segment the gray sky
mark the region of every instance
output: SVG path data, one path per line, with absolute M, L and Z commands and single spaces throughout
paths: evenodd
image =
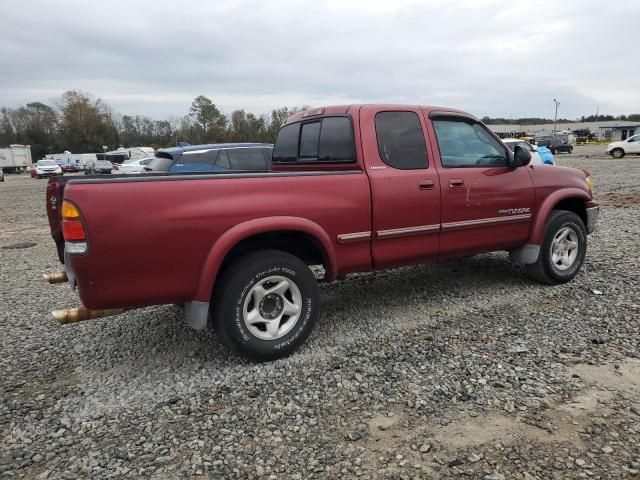
M 283 105 L 388 102 L 431 104 L 461 108 L 479 116 L 554 116 L 553 98 L 560 100 L 559 116 L 572 118 L 599 112 L 614 114 L 640 112 L 640 36 L 640 1 L 552 0 L 523 1 L 505 0 L 435 0 L 418 2 L 405 0 L 332 1 L 270 0 L 204 1 L 146 0 L 70 1 L 0 0 L 0 106 L 17 106 L 30 101 L 55 102 L 65 90 L 78 89 L 102 98 L 121 114 L 143 114 L 156 118 L 185 115 L 194 96 L 207 94 L 225 113 L 241 107 L 258 114 Z

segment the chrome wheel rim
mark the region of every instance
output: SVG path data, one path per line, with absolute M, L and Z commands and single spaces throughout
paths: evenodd
M 561 271 L 569 269 L 575 262 L 577 258 L 579 250 L 578 236 L 575 230 L 569 227 L 564 227 L 556 233 L 551 244 L 551 259 L 555 268 Z
M 251 334 L 260 339 L 272 341 L 283 337 L 293 329 L 301 316 L 302 308 L 302 298 L 299 288 L 290 278 L 275 275 L 262 279 L 251 288 L 244 301 L 243 310 L 243 316 L 244 324 Z

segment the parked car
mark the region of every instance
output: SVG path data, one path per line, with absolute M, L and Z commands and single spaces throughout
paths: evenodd
M 312 331 L 318 313 L 320 290 L 309 265 L 324 265 L 325 281 L 343 278 L 348 274 L 493 251 L 509 250 L 511 261 L 523 265 L 534 280 L 555 285 L 575 278 L 586 256 L 587 235 L 595 230 L 599 208 L 592 195 L 592 183 L 586 171 L 564 167 L 529 169 L 530 151 L 516 146 L 512 153 L 494 133 L 473 116 L 456 110 L 406 105 L 345 105 L 308 110 L 291 116 L 277 135 L 270 172 L 240 172 L 227 175 L 161 175 L 87 180 L 79 177 L 51 179 L 47 191 L 47 211 L 51 229 L 71 285 L 78 287 L 82 307 L 54 312 L 54 317 L 63 324 L 116 314 L 126 309 L 158 304 L 183 304 L 186 320 L 195 329 L 204 329 L 210 314 L 223 341 L 251 359 L 267 360 L 285 356 L 300 346 Z
M 63 173 L 74 173 L 80 170 L 77 166 L 72 163 L 68 161 L 57 161 L 58 165 L 62 168 Z
M 4 182 L 5 180 L 3 168 L 0 167 L 0 182 Z
M 105 160 L 87 160 L 84 171 L 85 175 L 104 174 L 111 174 L 113 168 L 113 164 L 109 161 Z
M 540 156 L 537 148 L 526 141 L 514 138 L 506 138 L 502 140 L 505 145 L 514 153 L 516 147 L 523 148 L 531 153 L 531 164 L 543 164 L 545 163 Z
M 155 152 L 156 157 L 150 164 L 144 167 L 144 172 L 196 173 L 221 173 L 233 171 L 268 171 L 270 166 L 273 144 L 247 143 L 229 144 L 190 145 L 159 150 Z
M 126 160 L 120 164 L 113 164 L 112 174 L 135 174 L 142 173 L 144 167 L 150 164 L 154 157 L 147 157 L 149 158 L 133 159 Z
M 47 177 L 55 175 L 63 175 L 63 172 L 60 166 L 53 160 L 39 160 L 36 165 L 36 178 L 40 178 Z
M 640 154 L 640 134 L 630 137 L 623 141 L 619 141 L 608 144 L 606 150 L 608 154 L 615 158 L 621 158 L 628 154 Z
M 560 152 L 572 153 L 573 149 L 572 145 L 563 141 L 563 139 L 556 137 L 536 137 L 536 146 L 544 146 L 548 148 L 554 156 Z

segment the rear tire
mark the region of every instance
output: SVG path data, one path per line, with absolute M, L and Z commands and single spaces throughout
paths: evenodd
M 611 153 L 611 155 L 615 158 L 619 159 L 624 157 L 625 153 L 623 149 L 619 148 L 615 148 Z
M 243 356 L 256 361 L 272 360 L 289 355 L 299 347 L 311 334 L 316 320 L 319 297 L 319 291 L 317 281 L 308 266 L 298 258 L 288 253 L 276 250 L 260 250 L 246 255 L 229 266 L 221 278 L 212 299 L 212 308 L 215 327 L 224 343 Z
M 568 282 L 576 276 L 582 265 L 586 254 L 587 242 L 587 236 L 585 227 L 581 218 L 573 212 L 558 210 L 553 210 L 547 221 L 543 240 L 537 261 L 532 264 L 525 265 L 526 270 L 530 277 L 541 283 L 554 284 L 559 284 Z

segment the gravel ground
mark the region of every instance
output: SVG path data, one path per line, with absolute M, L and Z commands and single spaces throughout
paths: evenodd
M 511 478 L 624 478 L 637 476 L 640 469 L 640 296 L 637 289 L 640 267 L 640 157 L 612 160 L 602 153 L 603 147 L 577 147 L 571 155 L 558 155 L 560 164 L 591 170 L 602 207 L 599 230 L 589 238 L 589 250 L 582 272 L 571 284 L 548 288 L 534 283 L 502 253 L 362 275 L 322 287 L 323 312 L 309 342 L 290 358 L 266 364 L 250 364 L 227 352 L 212 331 L 192 332 L 184 323 L 178 307 L 166 306 L 132 311 L 117 317 L 61 327 L 48 317 L 50 310 L 78 305 L 78 297 L 65 286 L 49 286 L 40 278 L 43 272 L 60 270 L 49 234 L 44 207 L 45 182 L 10 174 L 0 188 L 0 393 L 0 478 L 234 478 L 297 479 L 318 478 L 407 479 L 468 477 L 492 480 Z M 5 248 L 25 242 L 36 244 L 26 248 Z

